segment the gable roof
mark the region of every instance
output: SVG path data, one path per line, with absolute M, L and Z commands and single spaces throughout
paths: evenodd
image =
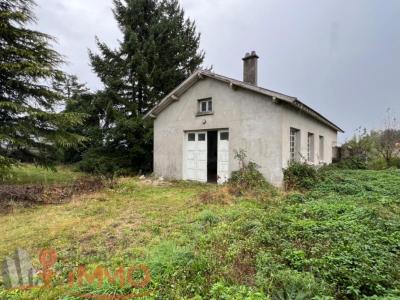
M 316 119 L 338 132 L 344 132 L 342 129 L 316 111 L 305 104 L 295 97 L 290 96 L 253 85 L 237 80 L 220 75 L 214 73 L 206 70 L 198 70 L 179 85 L 170 93 L 165 97 L 145 115 L 145 119 L 149 117 L 154 118 L 173 102 L 179 100 L 179 97 L 187 91 L 190 87 L 203 78 L 208 77 L 228 84 L 232 88 L 241 88 L 271 97 L 275 101 L 282 101 L 304 112 L 315 119 Z

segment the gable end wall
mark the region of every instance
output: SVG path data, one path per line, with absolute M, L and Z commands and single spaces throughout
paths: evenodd
M 220 129 L 229 129 L 230 135 L 230 148 L 229 167 L 230 171 L 238 170 L 238 163 L 234 158 L 235 150 L 244 149 L 247 153 L 248 159 L 259 165 L 261 171 L 267 180 L 276 185 L 282 185 L 282 106 L 274 104 L 268 97 L 249 91 L 241 89 L 232 90 L 227 84 L 210 78 L 206 78 L 198 82 L 182 95 L 179 100 L 170 105 L 158 115 L 154 122 L 154 171 L 156 175 L 167 178 L 182 179 L 184 131 Z M 212 97 L 214 114 L 206 116 L 196 117 L 198 99 Z

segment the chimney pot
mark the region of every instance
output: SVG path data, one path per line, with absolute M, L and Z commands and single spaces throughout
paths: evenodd
M 258 57 L 255 51 L 251 51 L 251 53 L 246 53 L 244 58 L 243 59 L 243 81 L 250 84 L 255 85 L 257 85 L 258 73 Z

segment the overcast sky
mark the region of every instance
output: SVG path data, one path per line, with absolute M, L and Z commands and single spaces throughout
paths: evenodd
M 245 0 L 180 0 L 187 16 L 196 21 L 198 30 L 201 34 L 201 47 L 206 53 L 205 66 L 213 66 L 214 72 L 242 80 L 242 58 L 246 51 L 255 50 L 260 57 L 259 66 L 259 85 L 288 95 L 295 96 L 330 119 L 345 130 L 346 134 L 341 136 L 341 141 L 352 135 L 357 127 L 378 128 L 383 126 L 387 108 L 400 117 L 400 0 Z M 93 90 L 101 88 L 101 84 L 90 68 L 87 49 L 95 49 L 94 41 L 95 35 L 112 47 L 116 47 L 121 36 L 111 11 L 113 0 L 37 0 L 38 6 L 36 10 L 39 29 L 54 36 L 59 43 L 54 47 L 70 62 L 64 67 L 67 72 L 75 74 Z

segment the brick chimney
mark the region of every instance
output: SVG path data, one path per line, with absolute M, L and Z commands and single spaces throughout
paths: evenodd
M 258 71 L 258 57 L 255 51 L 250 52 L 252 53 L 246 53 L 245 57 L 243 59 L 243 81 L 250 84 L 255 85 L 257 85 Z

